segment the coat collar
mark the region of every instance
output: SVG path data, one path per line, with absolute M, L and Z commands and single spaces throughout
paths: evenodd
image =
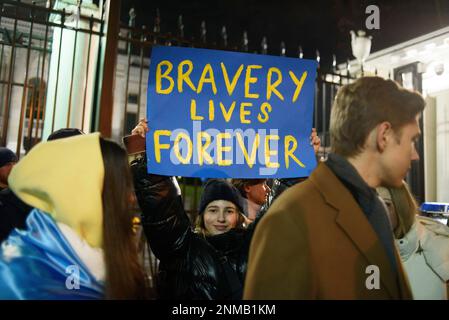
M 214 249 L 220 252 L 225 255 L 226 255 L 232 252 L 240 250 L 243 245 L 244 239 L 244 231 L 240 229 L 233 228 L 227 232 L 220 234 L 216 235 L 206 236 L 206 240 L 214 247 Z
M 355 246 L 366 259 L 370 265 L 375 265 L 379 267 L 381 278 L 380 280 L 392 297 L 397 297 L 401 296 L 398 290 L 395 277 L 385 250 L 382 245 L 377 235 L 364 214 L 349 191 L 340 181 L 325 163 L 320 163 L 317 168 L 310 177 L 311 182 L 317 186 L 324 198 L 326 203 L 337 210 L 336 222 L 340 227 L 352 241 Z M 398 271 L 399 276 L 403 281 L 401 271 Z M 398 256 L 396 253 L 396 259 L 399 265 Z

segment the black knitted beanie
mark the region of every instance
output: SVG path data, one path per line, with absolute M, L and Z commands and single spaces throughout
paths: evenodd
M 243 213 L 243 200 L 238 190 L 232 185 L 223 179 L 211 179 L 206 182 L 203 190 L 200 201 L 199 209 L 199 213 L 202 214 L 206 208 L 209 203 L 216 200 L 224 200 L 229 201 L 235 204 L 238 209 Z

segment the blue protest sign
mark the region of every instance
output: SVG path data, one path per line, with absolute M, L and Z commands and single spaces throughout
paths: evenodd
M 151 58 L 148 86 L 147 117 L 150 130 L 147 136 L 148 171 L 155 174 L 198 177 L 273 178 L 308 176 L 317 164 L 309 139 L 312 123 L 315 83 L 317 63 L 311 60 L 201 49 L 174 47 L 153 47 Z

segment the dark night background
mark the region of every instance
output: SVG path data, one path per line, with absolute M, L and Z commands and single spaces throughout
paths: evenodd
M 380 8 L 380 30 L 367 30 L 373 37 L 371 53 L 449 25 L 449 0 L 372 1 L 354 0 L 328 0 L 304 1 L 220 0 L 212 1 L 202 0 L 188 1 L 170 0 L 160 1 L 122 0 L 121 22 L 127 25 L 129 9 L 133 7 L 136 13 L 136 26 L 146 25 L 152 31 L 157 7 L 160 12 L 161 33 L 177 33 L 177 18 L 182 13 L 185 37 L 190 40 L 200 38 L 200 25 L 202 20 L 206 21 L 208 43 L 219 43 L 221 27 L 226 26 L 228 37 L 228 43 L 232 46 L 240 47 L 244 30 L 248 32 L 249 52 L 260 51 L 262 37 L 266 35 L 268 42 L 268 53 L 276 55 L 280 53 L 280 42 L 286 42 L 286 56 L 298 56 L 298 45 L 302 46 L 305 58 L 314 58 L 316 49 L 320 50 L 322 65 L 331 65 L 332 54 L 336 54 L 338 63 L 352 59 L 349 30 L 365 29 L 365 19 L 369 16 L 365 12 L 365 8 L 372 3 Z

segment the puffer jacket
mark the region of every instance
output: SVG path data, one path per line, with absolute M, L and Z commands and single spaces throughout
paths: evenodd
M 140 159 L 132 162 L 131 167 L 133 172 L 135 191 L 142 214 L 142 226 L 150 246 L 156 257 L 160 260 L 158 277 L 156 283 L 160 299 L 241 299 L 248 258 L 249 246 L 256 224 L 260 217 L 245 230 L 233 229 L 223 234 L 208 237 L 204 237 L 194 232 L 189 219 L 184 210 L 178 185 L 175 178 L 170 177 L 147 174 L 145 159 Z
M 418 300 L 425 299 L 448 299 L 447 293 L 448 289 L 449 273 L 449 228 L 435 220 L 425 217 L 417 216 L 415 221 L 411 228 L 403 238 L 396 240 L 402 261 L 409 279 L 414 298 Z

